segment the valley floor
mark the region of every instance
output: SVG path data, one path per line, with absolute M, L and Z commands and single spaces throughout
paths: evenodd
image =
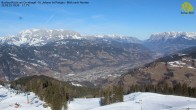
M 196 98 L 183 97 L 179 96 L 168 95 L 164 95 L 153 93 L 145 93 L 138 92 L 127 95 L 124 96 L 124 102 L 116 103 L 104 106 L 100 106 L 100 98 L 77 98 L 72 101 L 68 104 L 68 110 L 184 110 L 188 110 L 188 108 L 196 109 Z M 51 108 L 49 107 L 45 108 L 42 106 L 46 103 L 42 101 L 32 92 L 28 95 L 29 103 L 28 105 L 27 97 L 24 93 L 20 94 L 16 94 L 16 91 L 10 89 L 6 89 L 6 88 L 0 85 L 0 110 L 51 110 Z M 17 109 L 16 107 L 16 103 L 20 105 Z

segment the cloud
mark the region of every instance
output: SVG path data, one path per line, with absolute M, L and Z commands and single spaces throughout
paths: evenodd
M 91 16 L 92 19 L 97 20 L 104 20 L 105 19 L 104 15 L 100 14 L 95 15 Z
M 54 18 L 55 14 L 52 15 L 47 19 L 45 23 L 46 25 Z

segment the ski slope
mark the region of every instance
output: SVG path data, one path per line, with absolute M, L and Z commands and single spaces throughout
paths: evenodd
M 184 110 L 182 109 L 186 110 L 186 108 L 195 108 L 195 110 L 196 110 L 196 98 L 191 98 L 178 96 L 168 95 L 164 95 L 153 93 L 144 93 L 136 92 L 138 93 L 134 93 L 127 95 L 124 96 L 124 102 L 112 104 L 104 106 L 100 106 L 99 103 L 99 99 L 97 98 L 89 98 L 91 99 L 79 98 L 73 100 L 75 101 L 71 101 L 69 105 L 68 106 L 68 110 Z
M 196 98 L 183 97 L 179 96 L 169 95 L 164 95 L 153 93 L 145 93 L 138 92 L 127 95 L 124 96 L 124 102 L 116 103 L 104 106 L 100 106 L 100 98 L 76 98 L 68 104 L 68 110 L 189 110 L 188 108 L 192 108 L 191 110 L 196 110 Z M 35 94 L 31 92 L 28 96 L 29 101 L 29 105 L 27 102 L 27 95 L 23 93 L 21 94 L 16 94 L 15 90 L 8 89 L 0 85 L 0 110 L 51 110 L 51 108 L 49 107 L 45 108 L 42 106 L 46 103 L 42 101 L 35 95 Z M 15 108 L 17 102 L 20 106 L 17 108 Z
M 0 110 L 51 110 L 51 108 L 49 107 L 45 108 L 44 109 L 43 104 L 45 104 L 45 102 L 41 101 L 35 94 L 31 92 L 29 96 L 28 94 L 28 101 L 27 99 L 27 95 L 23 93 L 19 94 L 16 94 L 16 91 L 11 89 L 8 89 L 0 85 Z M 17 107 L 19 108 L 16 108 Z

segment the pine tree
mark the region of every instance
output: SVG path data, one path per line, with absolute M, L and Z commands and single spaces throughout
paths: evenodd
M 117 86 L 113 87 L 113 91 L 112 98 L 112 100 L 113 98 L 112 103 L 118 102 L 122 102 L 123 100 L 123 89 L 120 85 L 120 87 L 115 87 Z
M 195 67 L 195 61 L 196 60 L 192 59 L 192 67 Z
M 185 82 L 182 86 L 182 95 L 185 96 L 189 96 L 187 84 Z

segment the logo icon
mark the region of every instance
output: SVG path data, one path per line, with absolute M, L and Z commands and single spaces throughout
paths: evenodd
M 188 2 L 184 2 L 182 5 L 182 9 L 181 14 L 194 14 L 194 8 L 192 4 Z

